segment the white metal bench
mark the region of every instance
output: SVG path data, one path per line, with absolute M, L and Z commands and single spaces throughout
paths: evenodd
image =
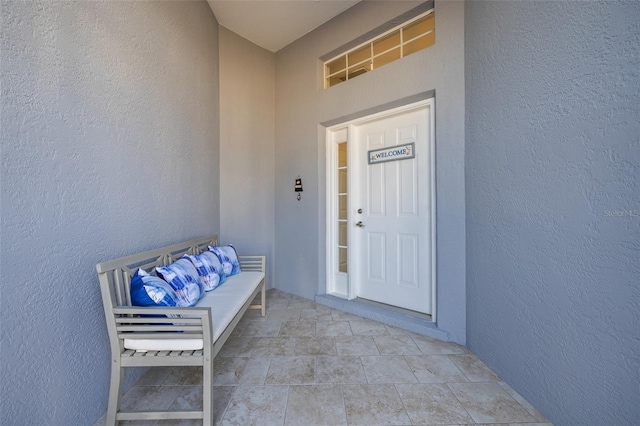
M 111 350 L 111 376 L 107 418 L 107 424 L 112 425 L 122 420 L 187 419 L 202 419 L 204 425 L 213 424 L 212 413 L 212 394 L 213 360 L 247 309 L 260 309 L 263 317 L 266 309 L 265 292 L 265 256 L 239 256 L 242 273 L 227 278 L 227 282 L 210 292 L 193 307 L 184 308 L 166 307 L 140 307 L 131 305 L 130 288 L 131 278 L 139 267 L 149 271 L 158 266 L 166 266 L 186 254 L 198 254 L 207 249 L 208 245 L 217 245 L 217 236 L 211 236 L 165 247 L 101 263 L 96 266 L 100 283 Z M 124 367 L 155 367 L 160 366 L 203 366 L 203 410 L 196 411 L 120 411 Z M 202 340 L 202 350 L 137 350 L 127 349 L 134 342 L 144 349 L 146 343 L 179 347 L 184 338 L 192 341 Z M 261 294 L 260 304 L 252 304 L 257 294 Z M 177 315 L 181 318 L 167 318 L 167 315 Z

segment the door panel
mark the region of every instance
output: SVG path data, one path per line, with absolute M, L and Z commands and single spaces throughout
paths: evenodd
M 356 296 L 425 313 L 431 313 L 432 301 L 432 230 L 431 134 L 430 111 L 425 107 L 370 121 L 353 127 L 352 154 L 357 166 L 352 169 L 352 180 L 355 184 L 351 194 L 353 248 L 349 262 L 356 269 L 351 277 Z M 412 142 L 415 143 L 415 158 L 372 164 L 368 164 L 368 151 Z M 357 212 L 362 207 L 362 213 Z
M 367 187 L 368 205 L 368 214 L 374 216 L 384 216 L 386 213 L 386 187 L 385 182 L 386 180 L 384 164 L 376 164 L 378 165 L 369 166 L 367 179 L 368 183 Z
M 419 286 L 418 279 L 418 267 L 419 263 L 418 242 L 418 235 L 412 235 L 398 234 L 398 261 L 399 269 L 398 284 L 415 288 Z
M 400 161 L 398 166 L 399 172 L 397 191 L 399 204 L 398 211 L 401 216 L 414 216 L 418 215 L 418 187 L 417 183 L 418 179 L 417 162 L 405 160 L 404 161 Z
M 368 270 L 367 279 L 372 280 L 385 281 L 386 279 L 385 269 L 386 263 L 385 261 L 386 257 L 386 235 L 383 233 L 367 233 L 368 241 Z

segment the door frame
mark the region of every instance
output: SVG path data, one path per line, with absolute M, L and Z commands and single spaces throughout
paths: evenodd
M 351 271 L 345 274 L 337 272 L 338 253 L 337 182 L 337 145 L 346 133 L 347 143 L 347 195 L 355 183 L 353 174 L 354 166 L 354 154 L 353 128 L 364 123 L 422 108 L 428 109 L 428 114 L 430 122 L 428 147 L 430 154 L 430 175 L 431 237 L 431 319 L 435 324 L 437 311 L 437 290 L 436 251 L 437 243 L 436 225 L 437 221 L 436 212 L 436 170 L 435 147 L 435 98 L 430 98 L 330 126 L 325 129 L 326 153 L 326 183 L 326 255 L 325 259 L 326 277 L 325 293 L 350 300 L 354 299 L 358 296 L 357 277 L 353 277 Z M 347 223 L 352 225 L 354 217 L 350 203 L 350 196 L 347 196 Z M 353 247 L 352 232 L 348 232 L 347 247 Z M 348 264 L 352 264 L 351 254 L 348 254 Z

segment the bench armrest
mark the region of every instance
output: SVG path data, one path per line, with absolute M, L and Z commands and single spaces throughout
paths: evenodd
M 196 317 L 211 318 L 211 308 L 207 307 L 173 307 L 151 306 L 146 307 L 138 306 L 123 306 L 119 307 L 113 307 L 113 313 L 116 314 L 138 316 L 158 315 L 162 316 L 173 315 L 181 315 L 192 317 Z M 162 318 L 166 321 L 168 318 Z
M 127 338 L 146 339 L 186 339 L 201 338 L 208 353 L 213 343 L 213 337 L 210 307 L 127 307 L 123 306 L 113 308 L 113 313 L 117 338 L 120 342 Z
M 266 269 L 266 256 L 262 255 L 239 255 L 238 258 L 240 265 L 242 271 L 254 271 L 261 272 L 265 273 Z

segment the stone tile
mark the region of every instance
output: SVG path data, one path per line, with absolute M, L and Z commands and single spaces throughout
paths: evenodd
M 268 337 L 266 338 L 256 338 L 253 344 L 253 355 L 259 357 L 284 356 L 290 356 L 295 354 L 295 344 L 296 342 L 294 338 L 284 337 Z
M 155 386 L 162 385 L 167 378 L 172 372 L 175 367 L 152 367 L 136 382 L 135 386 Z
M 171 410 L 202 410 L 202 386 L 189 386 L 184 387 L 174 402 L 169 408 Z M 213 387 L 213 398 L 212 415 L 214 420 L 214 424 L 219 424 L 221 421 L 227 406 L 232 395 L 236 387 L 228 386 Z M 202 425 L 202 420 L 186 420 L 174 420 L 158 421 L 157 425 L 176 426 L 181 426 Z
M 316 303 L 310 300 L 306 299 L 298 298 L 300 299 L 290 300 L 289 302 L 288 309 L 316 309 L 317 306 Z
M 120 420 L 119 425 L 124 426 L 154 426 L 158 424 L 158 422 L 156 421 L 148 421 L 140 420 L 138 421 L 121 421 Z
M 214 369 L 214 416 L 216 424 L 345 424 L 348 419 L 351 424 L 472 424 L 524 426 L 553 426 L 545 417 L 463 346 L 430 338 L 316 304 L 307 299 L 270 289 L 267 293 L 267 318 L 259 317 L 259 311 L 248 311 L 216 358 Z M 125 410 L 201 409 L 202 404 L 201 367 L 158 367 L 150 369 L 124 396 L 122 405 Z M 124 425 L 151 425 L 176 426 L 201 424 L 196 420 L 145 421 L 120 422 Z M 104 415 L 95 425 L 104 426 Z M 316 337 L 312 332 L 314 321 Z
M 137 411 L 164 410 L 174 402 L 182 390 L 182 386 L 132 386 L 125 394 L 122 399 L 121 408 L 124 411 Z
M 425 355 L 438 354 L 466 354 L 465 350 L 458 344 L 451 342 L 446 342 L 413 333 L 410 335 L 419 348 Z
M 168 409 L 177 410 L 201 410 L 203 406 L 203 397 L 202 386 L 183 386 L 179 394 L 175 400 Z
M 287 309 L 290 302 L 286 299 L 274 298 L 267 298 L 266 301 L 267 308 L 267 312 L 270 312 L 270 310 L 280 310 Z
M 373 321 L 367 320 L 352 320 L 354 321 L 349 321 L 353 335 L 368 336 L 382 336 L 389 335 L 388 331 L 384 324 Z
M 509 423 L 509 425 L 507 426 L 554 426 L 552 423 L 548 422 L 542 422 L 544 423 L 537 422 L 539 423 Z
M 226 357 L 247 356 L 251 356 L 253 353 L 253 347 L 255 339 L 252 337 L 230 337 L 225 343 L 216 357 Z
M 335 321 L 350 321 L 363 320 L 364 318 L 359 316 L 342 311 L 338 310 L 332 310 L 332 319 Z
M 342 388 L 338 385 L 308 385 L 306 386 L 290 386 L 289 396 L 287 406 L 285 420 L 285 425 L 298 425 L 302 426 L 315 425 L 347 425 L 346 412 L 343 401 Z
M 241 334 L 244 330 L 246 328 L 247 322 L 243 322 L 241 321 L 239 322 L 238 322 L 230 334 L 230 337 L 236 337 L 241 335 Z
M 409 335 L 394 335 L 392 336 L 374 336 L 374 341 L 381 355 L 421 355 L 422 353 Z
M 336 340 L 336 345 L 338 356 L 354 356 L 379 355 L 379 352 L 372 337 L 368 336 L 355 336 L 351 337 L 343 336 L 339 336 L 335 338 Z
M 236 389 L 235 386 L 214 386 L 213 391 L 213 403 L 212 412 L 214 424 L 220 424 L 221 421 L 230 399 Z M 171 409 L 180 410 L 195 409 L 202 410 L 202 386 L 196 386 L 194 387 L 189 387 L 182 391 L 170 408 Z M 202 421 L 196 420 L 198 425 L 202 423 Z M 163 424 L 161 421 L 159 424 Z
M 317 383 L 324 383 L 357 384 L 362 384 L 366 383 L 366 378 L 360 357 L 352 356 L 354 357 L 344 356 L 339 357 L 317 356 Z
M 514 399 L 497 383 L 449 383 L 448 386 L 476 423 L 510 423 L 535 422 L 535 419 Z
M 221 423 L 223 425 L 238 425 L 242 426 L 257 425 L 283 425 L 289 390 L 289 386 L 261 386 L 243 385 L 237 387 L 229 402 L 228 406 Z
M 268 337 L 273 336 L 277 336 L 279 333 L 281 325 L 281 322 L 277 321 L 255 320 L 250 320 L 245 328 L 241 334 L 244 337 L 251 336 Z
M 500 381 L 500 378 L 485 364 L 474 355 L 468 354 L 470 355 L 455 355 L 449 356 L 449 359 L 455 363 L 456 365 L 471 382 L 477 382 Z
M 291 301 L 301 302 L 306 301 L 311 301 L 311 300 L 291 293 L 286 293 L 286 297 Z
M 361 356 L 361 359 L 367 380 L 369 384 L 394 383 L 416 383 L 418 382 L 410 367 L 402 356 Z
M 168 376 L 164 379 L 163 385 L 192 385 L 190 386 L 202 385 L 202 367 L 192 366 L 185 367 L 175 367 Z
M 248 309 L 243 316 L 243 318 L 263 318 L 261 312 L 261 310 L 257 309 Z M 260 304 L 259 300 L 258 302 L 257 300 L 256 304 Z
M 264 384 L 270 363 L 270 359 L 265 358 L 232 357 L 234 358 L 216 358 L 214 361 L 214 375 L 213 382 L 214 386 L 225 385 L 252 384 Z
M 271 321 L 296 321 L 300 320 L 301 309 L 289 309 L 283 308 L 285 309 L 271 310 L 268 315 L 268 319 Z
M 266 292 L 267 297 L 287 297 L 291 294 L 286 292 L 275 288 L 270 288 L 272 289 L 268 289 Z
M 310 336 L 315 336 L 316 322 L 314 321 L 287 321 L 282 323 L 279 334 L 279 336 L 312 337 Z
M 331 321 L 332 317 L 331 310 L 324 308 L 319 307 L 315 309 L 302 309 L 301 311 L 300 320 L 327 321 Z
M 469 415 L 446 384 L 397 384 L 396 388 L 401 399 L 413 424 L 452 424 L 473 423 L 473 419 Z
M 523 397 L 506 383 L 504 382 L 499 382 L 499 385 L 523 407 L 530 414 L 534 417 L 536 421 L 542 424 L 547 423 L 548 419 L 541 413 Z
M 316 336 L 329 336 L 333 337 L 338 336 L 353 336 L 349 322 L 345 321 L 316 321 Z
M 449 358 L 447 355 L 422 355 L 418 356 L 404 356 L 417 379 L 421 383 L 437 383 L 460 382 L 469 382 L 466 377 Z
M 396 327 L 388 325 L 385 325 L 390 335 L 394 336 L 395 335 L 408 335 L 412 334 L 412 333 L 406 330 Z
M 271 360 L 271 364 L 266 379 L 265 383 L 271 385 L 278 384 L 282 385 L 287 384 L 316 384 L 316 357 L 312 357 L 308 356 L 304 357 L 276 357 Z
M 351 425 L 405 425 L 412 424 L 393 384 L 383 384 L 381 385 L 342 385 L 343 391 L 348 423 Z
M 296 339 L 295 351 L 295 355 L 337 355 L 335 340 L 331 337 L 304 337 Z
M 268 321 L 268 317 L 249 317 L 245 315 L 241 319 L 238 324 L 243 327 L 245 327 L 250 324 L 264 323 Z

